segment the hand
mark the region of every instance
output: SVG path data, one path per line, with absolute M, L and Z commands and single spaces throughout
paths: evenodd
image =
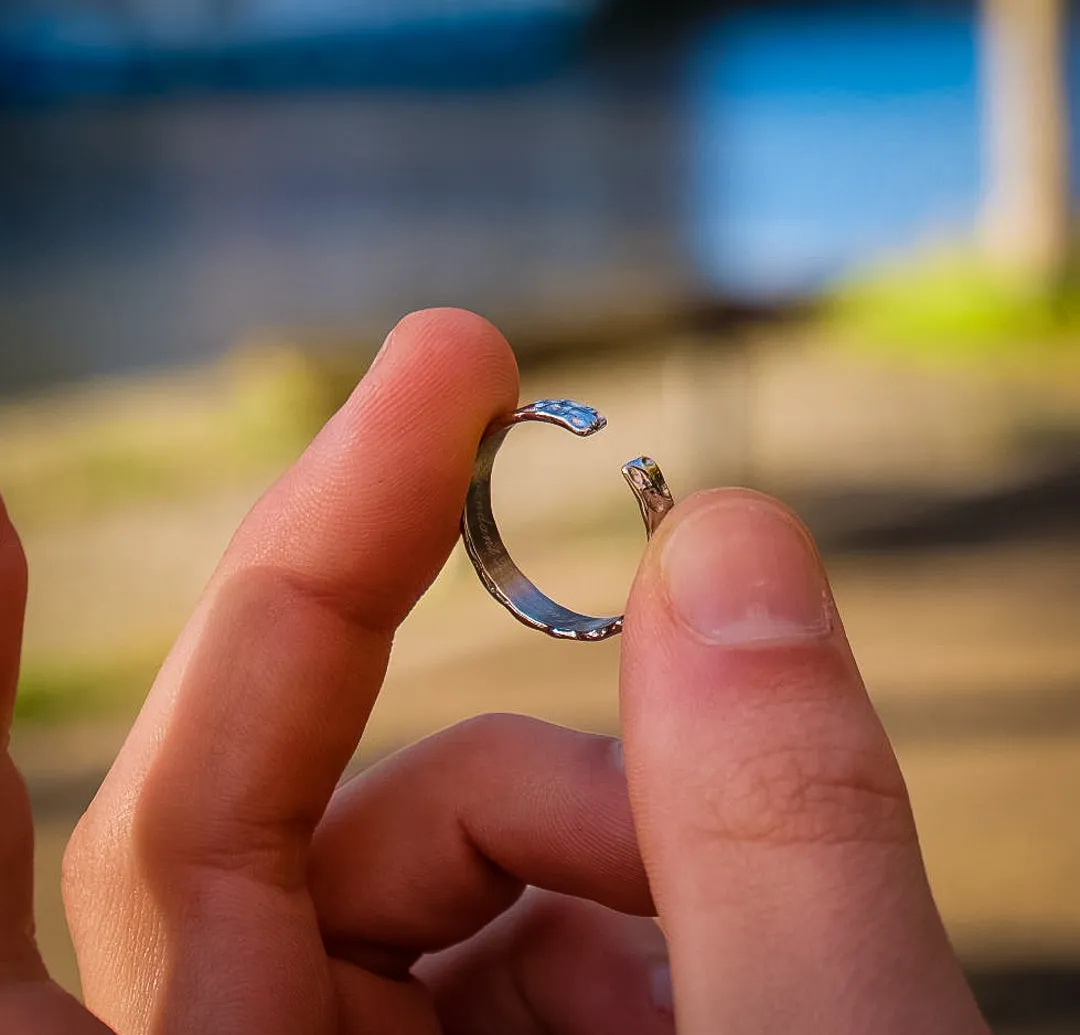
M 247 517 L 158 678 L 120 756 L 72 839 L 65 862 L 65 896 L 88 1007 L 118 1032 L 312 1033 L 533 1032 L 540 1023 L 556 1030 L 661 1035 L 671 1024 L 649 999 L 649 969 L 665 957 L 662 937 L 651 920 L 619 912 L 653 913 L 613 742 L 514 716 L 479 719 L 415 745 L 335 791 L 382 683 L 395 628 L 439 570 L 457 537 L 459 516 L 478 443 L 488 423 L 516 404 L 517 376 L 511 352 L 496 330 L 472 314 L 441 310 L 405 319 L 353 396 L 301 458 Z M 0 1031 L 82 1033 L 105 1029 L 47 982 L 30 937 L 30 820 L 24 794 L 9 766 L 0 803 L 5 852 L 0 921 Z M 7 520 L 0 524 L 0 666 L 6 731 L 14 685 L 26 568 Z M 422 953 L 423 984 L 409 972 Z M 520 898 L 527 884 L 551 889 Z
M 437 310 L 404 320 L 350 401 L 246 520 L 159 676 L 121 755 L 73 838 L 65 864 L 65 895 L 89 1008 L 120 1032 L 384 1033 L 668 1033 L 662 942 L 651 920 L 651 887 L 670 949 L 679 1032 L 985 1032 L 930 898 L 902 782 L 883 733 L 863 691 L 809 537 L 775 502 L 740 490 L 706 494 L 681 503 L 646 552 L 628 607 L 622 682 L 626 777 L 610 741 L 507 715 L 471 721 L 413 746 L 334 790 L 362 732 L 385 670 L 394 629 L 436 573 L 452 545 L 476 444 L 489 421 L 515 404 L 516 376 L 508 347 L 489 325 L 465 313 Z M 47 980 L 30 936 L 30 821 L 26 797 L 8 761 L 0 787 L 0 1031 L 78 1034 L 108 1030 Z M 6 518 L 0 529 L 0 701 L 9 720 L 25 588 L 25 563 Z

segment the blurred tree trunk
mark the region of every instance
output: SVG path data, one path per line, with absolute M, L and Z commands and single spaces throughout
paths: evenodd
M 1065 0 L 983 0 L 983 83 L 987 138 L 988 189 L 984 217 L 985 240 L 993 260 L 1012 273 L 1036 282 L 1049 283 L 1062 274 L 1069 254 L 1069 202 L 1067 120 L 1064 76 Z

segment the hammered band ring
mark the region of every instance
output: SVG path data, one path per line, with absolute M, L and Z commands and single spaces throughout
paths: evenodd
M 521 408 L 491 427 L 479 447 L 462 517 L 462 535 L 466 551 L 486 590 L 523 624 L 557 638 L 596 642 L 622 632 L 623 616 L 593 617 L 568 609 L 545 595 L 521 572 L 508 553 L 492 513 L 491 480 L 495 457 L 511 427 L 530 420 L 553 424 L 583 438 L 604 429 L 607 420 L 594 408 L 569 400 L 541 400 Z M 640 508 L 647 539 L 651 537 L 674 503 L 658 464 L 643 455 L 624 464 L 621 470 Z

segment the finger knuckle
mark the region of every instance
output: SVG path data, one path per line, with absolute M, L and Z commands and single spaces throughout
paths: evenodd
M 564 941 L 569 938 L 579 938 L 587 934 L 596 921 L 597 914 L 604 912 L 603 908 L 587 900 L 537 889 L 531 888 L 524 893 L 519 910 L 518 933 L 530 942 L 551 939 Z
M 63 895 L 69 910 L 100 911 L 102 900 L 111 898 L 121 888 L 133 893 L 138 889 L 164 899 L 180 901 L 186 891 L 236 875 L 243 879 L 286 888 L 300 887 L 303 868 L 298 852 L 283 853 L 280 830 L 255 822 L 243 827 L 225 826 L 189 803 L 183 795 L 160 796 L 144 784 L 132 790 L 129 808 L 118 808 L 115 800 L 100 809 L 93 804 L 77 825 L 64 852 L 61 875 Z
M 118 882 L 120 857 L 96 821 L 92 807 L 78 822 L 66 846 L 61 863 L 61 892 L 70 921 L 83 913 L 89 900 L 93 897 L 97 889 L 115 886 Z
M 476 715 L 462 721 L 449 729 L 446 734 L 447 740 L 481 752 L 491 746 L 518 743 L 535 737 L 540 730 L 547 728 L 540 720 L 519 714 L 494 712 Z
M 904 842 L 914 838 L 914 827 L 904 781 L 890 753 L 875 746 L 817 740 L 811 743 L 781 744 L 728 762 L 720 772 L 713 772 L 702 792 L 701 833 L 708 838 L 733 842 L 775 844 Z

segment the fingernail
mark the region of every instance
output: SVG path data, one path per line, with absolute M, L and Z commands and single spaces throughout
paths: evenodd
M 650 995 L 653 1003 L 658 1011 L 668 1016 L 674 1016 L 673 992 L 670 965 L 666 962 L 653 964 L 650 970 Z
M 623 773 L 625 770 L 622 740 L 617 737 L 612 737 L 610 745 L 610 759 L 613 766 L 618 772 Z
M 789 515 L 767 500 L 753 497 L 725 495 L 687 517 L 673 532 L 662 550 L 661 565 L 670 601 L 680 620 L 703 640 L 720 645 L 776 645 L 818 639 L 828 634 L 832 626 L 827 584 L 815 550 L 807 534 Z

